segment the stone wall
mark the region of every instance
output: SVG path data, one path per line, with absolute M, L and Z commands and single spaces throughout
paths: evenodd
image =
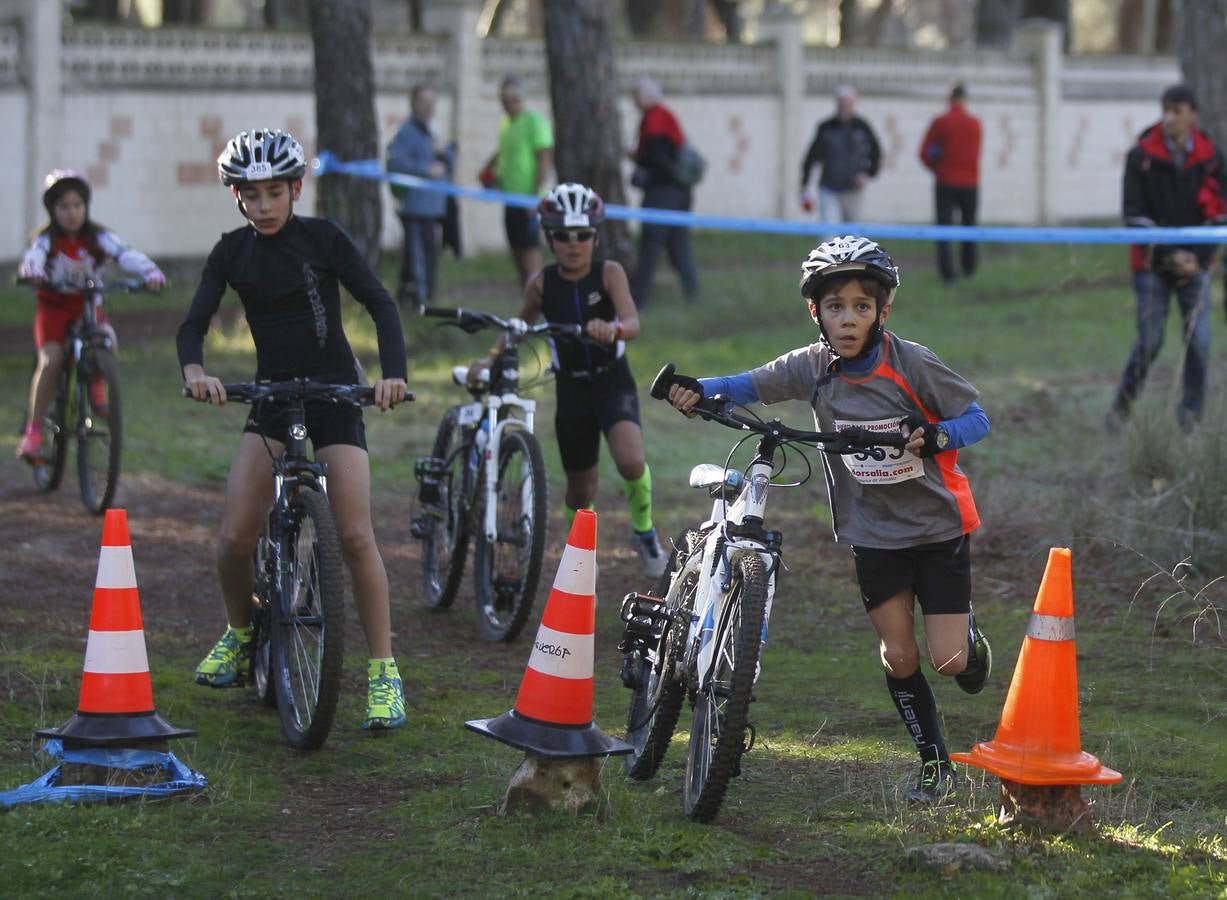
M 799 46 L 799 31 L 786 20 L 763 28 L 771 43 L 733 47 L 684 44 L 622 44 L 616 49 L 624 141 L 632 141 L 638 120 L 628 94 L 637 77 L 650 74 L 661 82 L 688 135 L 709 159 L 709 172 L 696 194 L 697 213 L 796 218 L 799 164 L 818 121 L 831 113 L 836 84 L 854 84 L 861 93 L 860 113 L 876 127 L 884 149 L 882 173 L 866 192 L 866 221 L 930 222 L 932 179 L 916 158 L 920 138 L 954 80 L 966 81 L 972 109 L 983 120 L 982 219 L 992 223 L 1025 224 L 1118 216 L 1121 159 L 1140 128 L 1158 117 L 1158 94 L 1179 75 L 1175 60 L 1063 59 L 1053 32 L 1040 28 L 1025 33 L 1012 53 L 843 50 Z M 95 217 L 153 256 L 203 256 L 219 234 L 240 222 L 233 203 L 216 181 L 214 159 L 227 138 L 241 129 L 266 126 L 290 129 L 315 152 L 311 41 L 301 34 L 57 26 L 55 17 L 31 13 L 0 29 L 0 112 L 8 134 L 0 146 L 0 192 L 12 201 L 0 226 L 0 260 L 15 259 L 42 218 L 37 174 L 59 165 L 85 170 L 96 186 Z M 523 77 L 529 106 L 548 112 L 544 51 L 539 40 L 476 40 L 471 3 L 439 4 L 432 23 L 442 36 L 378 35 L 374 53 L 382 147 L 408 112 L 408 88 L 424 80 L 440 89 L 436 129 L 460 140 L 459 181 L 470 185 L 495 144 L 499 119 L 497 81 L 508 72 Z M 470 248 L 502 246 L 500 208 L 475 202 L 465 204 L 465 238 Z M 401 235 L 389 202 L 385 204 L 384 244 L 395 246 Z M 307 209 L 314 198 L 308 178 Z

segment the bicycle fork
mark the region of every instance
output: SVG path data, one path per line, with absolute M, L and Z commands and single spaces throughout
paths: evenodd
M 533 434 L 536 401 L 522 398 L 514 394 L 501 395 L 487 397 L 486 421 L 476 436 L 476 447 L 484 476 L 482 488 L 484 499 L 482 529 L 487 541 L 491 543 L 498 541 L 513 543 L 522 540 L 518 534 L 499 535 L 497 524 L 497 499 L 500 459 L 501 437 L 509 425 L 523 429 Z M 504 406 L 519 409 L 522 416 L 500 418 L 499 412 Z M 529 497 L 521 497 L 522 509 L 530 509 Z M 521 491 L 531 490 L 531 479 L 525 479 Z

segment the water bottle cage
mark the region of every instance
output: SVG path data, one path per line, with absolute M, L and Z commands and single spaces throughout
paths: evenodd
M 658 645 L 671 621 L 671 614 L 664 600 L 632 591 L 622 600 L 621 617 L 625 624 L 624 632 L 617 649 L 625 654 L 637 651 L 644 653 Z
M 422 457 L 415 461 L 414 473 L 419 482 L 419 500 L 425 504 L 436 504 L 441 502 L 441 489 L 444 480 L 447 476 L 447 461 L 443 459 L 434 457 Z

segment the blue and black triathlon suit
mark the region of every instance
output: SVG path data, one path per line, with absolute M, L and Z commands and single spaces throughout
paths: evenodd
M 639 407 L 635 383 L 625 357 L 625 344 L 620 339 L 610 346 L 564 339 L 552 340 L 557 402 L 555 429 L 564 470 L 568 472 L 586 471 L 596 465 L 599 457 L 600 436 L 621 421 L 639 422 Z M 615 320 L 617 315 L 613 301 L 603 284 L 604 260 L 594 257 L 588 274 L 578 281 L 567 280 L 560 274 L 557 263 L 546 267 L 542 275 L 542 314 L 553 324 L 575 323 L 584 326 L 592 319 Z
M 249 225 L 223 235 L 210 254 L 187 316 L 177 333 L 177 347 L 180 365 L 203 364 L 203 340 L 228 286 L 240 297 L 257 351 L 256 380 L 287 380 L 301 377 L 332 384 L 365 384 L 365 379 L 342 329 L 340 283 L 367 309 L 375 323 L 383 378 L 407 378 L 406 352 L 397 306 L 347 234 L 327 219 L 292 216 L 278 233 L 265 237 Z M 366 448 L 361 409 L 322 401 L 306 402 L 307 427 L 316 450 L 336 443 Z M 288 425 L 286 410 L 264 403 L 254 406 L 243 430 L 284 442 Z

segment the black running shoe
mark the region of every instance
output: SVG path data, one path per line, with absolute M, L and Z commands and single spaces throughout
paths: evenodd
M 970 694 L 977 694 L 982 690 L 992 668 L 992 654 L 989 642 L 976 623 L 974 612 L 969 612 L 968 655 L 967 665 L 963 672 L 955 675 L 956 682 L 963 691 Z
M 906 793 L 906 799 L 909 804 L 922 805 L 933 807 L 941 805 L 957 790 L 958 777 L 952 763 L 948 760 L 924 761 L 916 787 Z

